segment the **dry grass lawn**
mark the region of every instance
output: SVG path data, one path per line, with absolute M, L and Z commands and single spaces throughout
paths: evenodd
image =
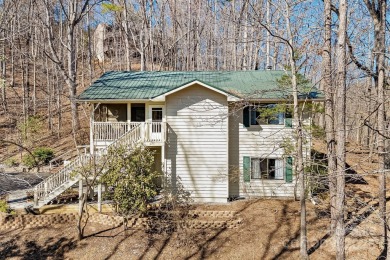
M 233 229 L 218 229 L 200 230 L 188 229 L 178 230 L 171 235 L 163 234 L 149 234 L 142 230 L 127 230 L 125 234 L 122 228 L 111 229 L 107 227 L 90 224 L 87 229 L 87 238 L 81 241 L 77 241 L 75 227 L 62 225 L 44 228 L 17 230 L 0 233 L 0 259 L 146 259 L 297 259 L 299 255 L 299 203 L 291 200 L 282 200 L 261 199 L 255 200 L 238 201 L 224 205 L 202 205 L 198 208 L 213 210 L 234 210 L 238 212 L 236 216 L 243 220 L 239 228 Z M 347 258 L 352 259 L 374 259 L 380 255 L 380 245 L 378 216 L 375 212 L 368 215 L 353 228 L 346 238 Z M 334 255 L 334 249 L 332 239 L 326 237 L 328 225 L 328 219 L 317 219 L 313 204 L 308 204 L 308 245 L 312 247 L 311 259 L 331 259 Z M 314 249 L 315 243 L 321 242 L 319 247 Z

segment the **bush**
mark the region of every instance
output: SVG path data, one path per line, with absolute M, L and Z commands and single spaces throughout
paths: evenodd
M 20 164 L 19 163 L 15 158 L 10 158 L 5 161 L 5 165 L 9 167 L 16 167 Z
M 22 160 L 23 164 L 30 168 L 36 167 L 37 166 L 43 164 L 47 165 L 50 161 L 50 160 L 54 158 L 54 153 L 52 149 L 44 147 L 39 147 L 41 148 L 36 148 L 32 153 L 32 155 L 30 154 L 25 155 Z
M 51 161 L 50 160 L 54 158 L 54 154 L 53 150 L 49 148 L 42 147 L 40 148 L 35 149 L 33 153 L 34 155 L 38 160 L 40 162 L 47 164 Z
M 22 134 L 23 140 L 27 141 L 32 142 L 38 137 L 41 131 L 43 124 L 43 123 L 42 119 L 38 116 L 29 116 L 26 121 L 20 122 L 18 123 L 17 128 L 20 132 Z
M 7 200 L 0 200 L 0 212 L 9 214 L 13 213 L 13 212 L 6 201 Z

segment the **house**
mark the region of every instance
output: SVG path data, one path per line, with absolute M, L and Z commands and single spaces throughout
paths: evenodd
M 292 156 L 286 153 L 285 149 L 292 140 L 292 119 L 288 110 L 276 109 L 272 113 L 266 112 L 285 103 L 291 94 L 289 89 L 279 87 L 277 80 L 287 73 L 280 71 L 235 71 L 233 72 L 106 72 L 78 97 L 79 101 L 91 104 L 91 151 L 106 149 L 111 145 L 122 142 L 133 143 L 142 143 L 150 149 L 155 150 L 155 167 L 170 178 L 179 181 L 195 201 L 210 202 L 222 202 L 239 197 L 262 196 L 292 197 L 294 193 L 295 179 L 292 169 Z M 301 93 L 302 101 L 310 102 L 317 99 L 318 93 L 314 90 L 308 93 Z M 305 122 L 310 124 L 310 113 L 305 113 Z M 306 154 L 311 153 L 306 146 Z M 311 144 L 309 135 L 307 144 Z

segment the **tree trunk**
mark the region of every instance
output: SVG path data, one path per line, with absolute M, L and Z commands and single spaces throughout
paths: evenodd
M 75 136 L 80 127 L 76 100 L 77 92 L 77 86 L 76 61 L 75 34 L 73 22 L 69 22 L 68 25 L 67 39 L 68 41 L 68 53 L 67 57 L 68 61 L 68 78 L 66 79 L 69 90 L 69 97 L 71 105 L 72 125 L 72 129 L 74 136 Z M 72 13 L 76 11 L 71 10 L 69 15 L 73 15 Z M 74 18 L 70 20 L 72 21 L 74 19 Z
M 345 158 L 346 118 L 346 42 L 347 20 L 347 0 L 339 0 L 339 24 L 337 50 L 337 87 L 335 100 L 336 104 L 335 118 L 336 142 L 337 174 L 337 184 L 336 188 L 337 192 L 336 203 L 336 228 L 335 232 L 336 246 L 336 259 L 345 259 L 345 226 L 344 219 L 345 197 Z
M 7 98 L 6 87 L 6 59 L 4 58 L 2 58 L 0 62 L 1 83 L 2 95 L 2 103 L 5 114 L 6 113 L 8 112 Z M 3 42 L 2 47 L 2 56 L 5 57 L 5 42 Z
M 84 237 L 84 229 L 83 224 L 84 208 L 86 203 L 87 197 L 88 196 L 84 193 L 82 193 L 81 197 L 78 199 L 80 200 L 79 207 L 79 212 L 77 222 L 78 240 L 82 240 Z
M 296 168 L 296 175 L 298 176 L 299 180 L 300 213 L 300 259 L 308 259 L 307 246 L 307 239 L 306 206 L 306 190 L 304 169 L 303 152 L 303 135 L 302 118 L 300 112 L 298 98 L 297 66 L 296 64 L 294 46 L 293 36 L 290 24 L 290 8 L 286 2 L 286 14 L 285 18 L 286 22 L 286 28 L 288 37 L 289 53 L 289 62 L 291 67 L 292 85 L 292 92 L 294 108 L 293 114 L 294 120 L 294 125 L 296 144 L 296 159 L 294 165 L 295 170 Z
M 379 0 L 378 5 L 377 20 L 374 16 L 374 24 L 376 44 L 375 45 L 377 61 L 377 73 L 378 77 L 377 82 L 377 99 L 378 103 L 377 120 L 378 133 L 377 134 L 378 169 L 379 177 L 379 206 L 380 216 L 382 220 L 382 229 L 383 247 L 387 256 L 390 258 L 388 244 L 388 235 L 386 213 L 386 182 L 385 159 L 386 154 L 385 147 L 386 124 L 385 119 L 386 115 L 385 104 L 385 54 L 386 48 L 385 41 L 386 27 L 385 29 L 386 17 L 386 0 Z
M 125 37 L 124 35 L 125 40 L 126 56 L 126 68 L 129 72 L 131 69 L 131 65 L 130 67 L 131 62 L 130 51 L 129 29 L 128 13 L 127 3 L 126 0 L 124 0 L 122 3 L 124 7 L 123 10 L 123 14 L 124 20 L 122 23 L 123 28 L 125 32 Z
M 324 5 L 325 35 L 324 46 L 322 54 L 323 60 L 323 65 L 322 88 L 325 92 L 325 127 L 327 147 L 328 167 L 329 191 L 331 215 L 331 232 L 334 232 L 336 225 L 336 213 L 335 209 L 336 191 L 336 160 L 335 151 L 334 116 L 334 101 L 333 97 L 334 93 L 334 88 L 332 82 L 332 64 L 331 58 L 332 54 L 331 37 L 331 0 L 324 0 Z

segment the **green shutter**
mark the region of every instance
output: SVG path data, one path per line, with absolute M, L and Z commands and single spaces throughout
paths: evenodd
M 248 106 L 244 108 L 243 111 L 243 123 L 244 127 L 249 127 L 250 125 L 250 117 L 249 115 L 250 111 Z
M 250 162 L 250 157 L 246 156 L 244 156 L 243 159 L 243 176 L 244 182 L 250 182 L 250 167 L 251 169 L 250 165 L 251 161 Z
M 291 183 L 293 178 L 292 161 L 292 157 L 288 157 L 286 158 L 285 173 L 285 178 L 286 182 Z
M 285 118 L 285 127 L 292 128 L 292 118 Z

